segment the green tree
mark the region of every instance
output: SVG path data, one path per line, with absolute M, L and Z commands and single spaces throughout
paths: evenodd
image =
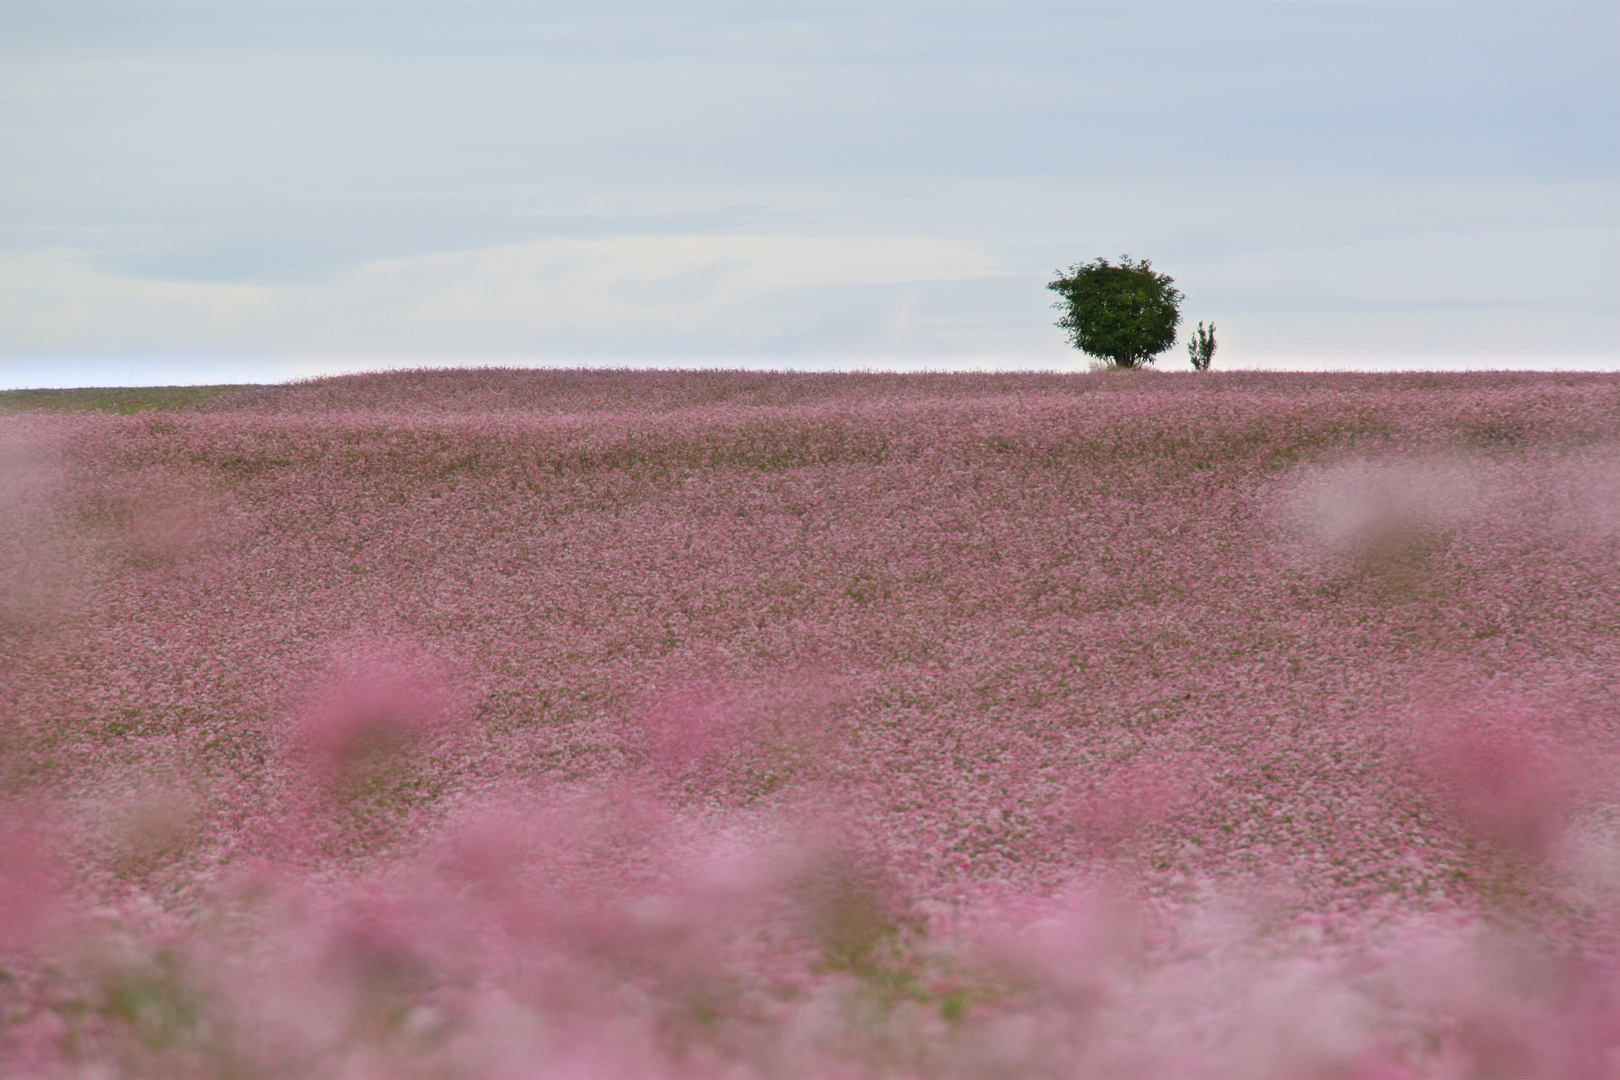
M 1154 272 L 1146 259 L 1136 262 L 1127 254 L 1116 265 L 1101 257 L 1088 264 L 1077 264 L 1046 286 L 1062 297 L 1053 306 L 1065 312 L 1056 325 L 1068 332 L 1072 344 L 1084 353 L 1110 362 L 1114 367 L 1130 369 L 1149 362 L 1174 344 L 1180 319 L 1179 304 L 1183 297 L 1169 276 Z

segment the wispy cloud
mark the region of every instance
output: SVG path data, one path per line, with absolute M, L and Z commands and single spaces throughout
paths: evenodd
M 149 280 L 109 274 L 70 256 L 0 261 L 0 310 L 14 340 L 34 349 L 226 351 L 259 348 L 290 351 L 506 351 L 512 348 L 625 349 L 655 339 L 672 348 L 760 349 L 829 344 L 829 316 L 848 315 L 862 303 L 837 299 L 837 290 L 874 290 L 885 299 L 880 325 L 857 328 L 892 348 L 951 350 L 949 342 L 907 316 L 918 289 L 932 284 L 975 281 L 1005 275 L 996 259 L 967 247 L 920 238 L 752 236 L 635 236 L 595 240 L 558 240 L 372 262 L 315 285 L 255 285 Z

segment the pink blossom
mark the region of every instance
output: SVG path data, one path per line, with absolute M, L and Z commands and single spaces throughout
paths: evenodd
M 1536 732 L 1534 718 L 1526 718 L 1517 710 L 1464 709 L 1435 722 L 1427 737 L 1425 766 L 1448 806 L 1471 832 L 1515 854 L 1534 859 L 1547 858 L 1564 832 L 1580 796 L 1581 776 L 1566 752 L 1545 732 Z
M 0 964 L 7 956 L 29 953 L 44 944 L 46 931 L 59 915 L 62 902 L 63 874 L 50 832 L 35 808 L 9 800 L 0 804 L 0 823 L 4 828 L 4 837 L 0 839 Z
M 331 782 L 338 782 L 380 767 L 424 741 L 451 733 L 453 720 L 443 681 L 423 671 L 426 661 L 387 660 L 363 654 L 346 660 L 318 691 L 299 726 L 298 741 L 314 767 Z

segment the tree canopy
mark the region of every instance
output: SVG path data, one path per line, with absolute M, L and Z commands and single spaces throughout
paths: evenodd
M 1068 332 L 1072 344 L 1083 352 L 1122 368 L 1136 368 L 1173 346 L 1180 317 L 1179 304 L 1183 297 L 1170 276 L 1152 271 L 1149 260 L 1134 261 L 1126 254 L 1117 265 L 1104 258 L 1072 266 L 1046 286 L 1062 297 L 1053 306 L 1065 312 L 1056 325 Z

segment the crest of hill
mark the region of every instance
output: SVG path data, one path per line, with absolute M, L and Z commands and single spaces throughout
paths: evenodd
M 1130 453 L 1176 457 L 1189 442 L 1272 441 L 1286 428 L 1341 446 L 1345 438 L 1505 451 L 1529 445 L 1578 445 L 1620 437 L 1620 374 L 1507 372 L 1423 373 L 1157 372 L 843 373 L 716 370 L 450 368 L 398 370 L 310 379 L 280 385 L 23 390 L 0 392 L 0 414 L 82 412 L 122 414 L 178 413 L 321 419 L 372 425 L 407 416 L 475 424 L 482 417 L 577 423 L 582 418 L 648 432 L 669 422 L 726 428 L 764 423 L 779 435 L 781 424 L 853 425 L 893 434 L 922 413 L 951 412 L 965 437 L 1007 408 L 1035 410 L 1093 430 L 1132 431 Z M 976 433 L 995 443 L 996 431 Z
M 699 370 L 454 368 L 388 371 L 314 379 L 211 398 L 203 408 L 279 412 L 352 411 L 458 413 L 525 412 L 573 414 L 632 412 L 655 413 L 722 407 L 749 409 L 863 406 L 958 402 L 990 398 L 1129 398 L 1143 402 L 1223 399 L 1232 395 L 1305 399 L 1416 395 L 1440 399 L 1506 392 L 1538 396 L 1620 391 L 1620 377 L 1598 373 L 1531 373 L 1509 372 L 1379 374 L 1256 372 L 1191 373 L 1127 372 L 1072 373 L 1054 372 L 926 373 Z

